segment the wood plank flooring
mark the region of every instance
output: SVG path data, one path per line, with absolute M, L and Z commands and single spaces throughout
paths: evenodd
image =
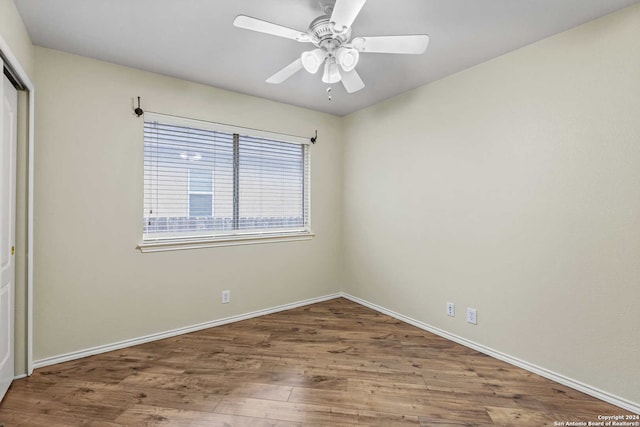
M 344 299 L 330 301 L 39 369 L 31 377 L 15 381 L 0 407 L 0 422 L 6 426 L 229 426 L 346 426 L 359 425 L 382 426 L 553 426 L 555 422 L 597 421 L 597 415 L 629 414 L 621 409 L 406 324 Z

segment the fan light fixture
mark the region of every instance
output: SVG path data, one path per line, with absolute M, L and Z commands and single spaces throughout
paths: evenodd
M 346 72 L 352 71 L 356 66 L 358 62 L 359 58 L 359 53 L 356 49 L 350 48 L 340 47 L 336 53 L 336 60 L 340 65 L 342 69 Z
M 302 63 L 305 70 L 314 75 L 319 69 L 326 57 L 326 53 L 321 49 L 316 49 L 312 51 L 302 52 L 301 59 Z
M 328 58 L 325 62 L 324 73 L 322 79 L 323 82 L 327 84 L 331 84 L 339 82 L 341 79 L 341 73 L 340 75 L 338 64 L 336 63 L 334 58 Z

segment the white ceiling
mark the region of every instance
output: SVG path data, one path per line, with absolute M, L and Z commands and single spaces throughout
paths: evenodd
M 279 86 L 265 83 L 265 79 L 310 49 L 310 45 L 268 35 L 235 28 L 231 23 L 236 15 L 244 14 L 305 31 L 311 21 L 323 13 L 317 0 L 14 0 L 34 44 L 252 95 L 337 115 L 344 115 L 398 94 L 433 81 L 640 1 L 632 0 L 368 0 L 353 25 L 353 36 L 365 36 L 427 33 L 431 39 L 426 53 L 422 55 L 363 54 L 357 69 L 366 85 L 365 90 L 348 95 L 340 84 L 333 85 L 332 102 L 327 99 L 326 84 L 321 83 L 321 73 L 312 76 L 303 70 Z

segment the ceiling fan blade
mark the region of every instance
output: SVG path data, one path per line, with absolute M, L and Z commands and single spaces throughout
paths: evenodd
M 364 88 L 365 86 L 364 82 L 363 82 L 358 74 L 355 69 L 348 72 L 342 72 L 342 81 L 343 85 L 348 93 L 353 93 L 358 91 Z
M 293 62 L 282 69 L 266 80 L 267 83 L 278 84 L 283 82 L 299 71 L 303 68 L 302 60 L 299 58 Z
M 352 40 L 352 47 L 361 52 L 370 53 L 416 54 L 423 54 L 427 47 L 429 42 L 429 35 L 400 35 L 396 36 L 357 37 Z
M 294 29 L 275 24 L 259 19 L 243 15 L 239 15 L 233 20 L 233 25 L 237 27 L 254 31 L 291 39 L 301 42 L 309 42 L 310 38 L 307 34 Z
M 335 31 L 340 32 L 345 32 L 349 29 L 367 0 L 336 0 L 330 20 L 335 26 Z

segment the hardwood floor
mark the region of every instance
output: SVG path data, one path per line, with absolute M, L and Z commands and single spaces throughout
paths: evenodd
M 0 407 L 0 421 L 6 426 L 136 426 L 159 425 L 184 426 L 348 426 L 352 425 L 393 426 L 553 426 L 555 422 L 598 421 L 598 415 L 629 414 L 621 409 L 406 324 L 344 299 L 337 299 L 326 302 L 39 369 L 31 377 L 15 381 Z

